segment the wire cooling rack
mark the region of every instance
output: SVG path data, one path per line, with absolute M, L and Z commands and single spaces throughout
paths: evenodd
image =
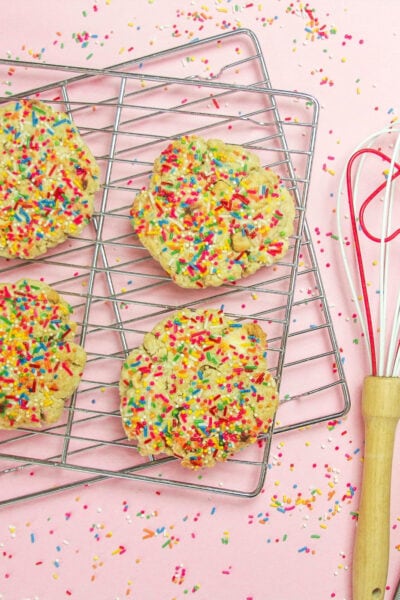
M 60 422 L 40 430 L 0 431 L 0 474 L 3 478 L 1 506 L 112 477 L 242 496 L 254 496 L 261 491 L 267 473 L 272 433 L 217 467 L 195 473 L 181 467 L 173 457 L 141 457 L 132 443 L 125 438 L 119 412 L 118 382 L 121 366 L 130 349 L 140 344 L 144 334 L 163 318 L 180 307 L 223 307 L 226 314 L 237 319 L 257 319 L 269 336 L 268 366 L 279 384 L 281 403 L 275 420 L 274 435 L 323 421 L 339 419 L 349 410 L 349 399 L 338 348 L 305 215 L 318 118 L 318 103 L 308 94 L 272 89 L 257 38 L 248 30 L 236 30 L 100 70 L 5 60 L 0 61 L 3 82 L 11 68 L 13 75 L 12 98 L 35 97 L 69 113 L 102 167 L 102 188 L 97 197 L 95 214 L 90 224 L 79 238 L 72 238 L 36 261 L 0 260 L 1 281 L 14 281 L 24 276 L 42 279 L 57 289 L 74 308 L 74 319 L 79 323 L 78 337 L 89 357 L 80 386 L 71 399 Z M 239 282 L 205 290 L 181 290 L 170 280 L 134 236 L 128 214 L 135 193 L 147 184 L 155 156 L 175 137 L 192 133 L 240 144 L 259 154 L 263 164 L 277 170 L 296 201 L 296 228 L 285 260 Z M 10 101 L 10 97 L 2 96 L 1 102 Z

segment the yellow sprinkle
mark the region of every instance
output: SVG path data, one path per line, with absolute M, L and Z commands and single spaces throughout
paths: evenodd
M 342 64 L 343 63 L 345 63 L 347 59 L 344 57 L 341 59 Z
M 320 528 L 325 529 L 327 529 L 327 525 L 323 523 L 321 523 L 320 526 Z

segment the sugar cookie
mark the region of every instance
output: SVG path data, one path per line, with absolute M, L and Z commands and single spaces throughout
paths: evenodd
M 17 100 L 0 106 L 0 257 L 31 259 L 46 253 L 48 249 L 60 244 L 69 236 L 79 235 L 93 214 L 95 192 L 99 189 L 99 168 L 93 156 L 69 117 L 64 113 L 55 111 L 51 106 L 37 100 Z
M 171 142 L 155 161 L 153 172 L 148 188 L 138 193 L 134 200 L 131 212 L 133 228 L 142 243 L 177 284 L 186 288 L 217 286 L 252 274 L 262 267 L 273 264 L 284 256 L 289 246 L 289 236 L 293 233 L 295 210 L 293 198 L 274 171 L 261 166 L 259 156 L 242 147 L 228 144 L 216 139 L 207 140 L 196 136 L 186 136 Z
M 69 304 L 63 300 L 57 292 L 49 286 L 38 281 L 27 279 L 22 279 L 15 283 L 0 283 L 0 429 L 24 427 L 35 428 L 58 421 L 61 416 L 66 400 L 78 386 L 86 360 L 86 354 L 83 348 L 73 341 L 77 324 L 70 319 L 72 310 Z
M 123 426 L 129 439 L 136 440 L 139 452 L 144 455 L 163 453 L 179 457 L 183 466 L 196 468 L 214 465 L 218 461 L 224 461 L 236 451 L 256 441 L 259 435 L 267 433 L 271 426 L 278 403 L 277 385 L 267 369 L 267 336 L 258 324 L 237 322 L 225 316 L 221 310 L 195 310 L 183 309 L 164 319 L 150 332 L 146 334 L 142 345 L 131 352 L 122 368 L 120 382 L 121 411 Z

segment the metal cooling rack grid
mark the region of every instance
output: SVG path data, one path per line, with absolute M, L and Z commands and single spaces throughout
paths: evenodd
M 250 47 L 250 55 L 240 61 L 248 74 L 250 65 L 257 81 L 243 85 L 229 83 L 229 75 L 237 76 L 238 60 L 219 68 L 218 75 L 206 80 L 183 79 L 143 73 L 143 66 L 158 71 L 160 58 L 169 65 L 186 53 L 186 46 L 145 59 L 138 75 L 136 61 L 105 70 L 87 72 L 25 92 L 20 95 L 33 95 L 69 111 L 102 166 L 103 178 L 102 194 L 91 225 L 81 238 L 73 239 L 34 263 L 7 261 L 0 271 L 2 278 L 14 279 L 25 275 L 41 277 L 58 289 L 74 307 L 75 318 L 80 322 L 80 341 L 85 346 L 89 359 L 81 385 L 66 411 L 65 421 L 41 431 L 2 432 L 0 439 L 0 457 L 4 462 L 3 473 L 17 472 L 32 464 L 60 468 L 76 479 L 3 500 L 3 504 L 102 479 L 109 476 L 161 483 L 249 497 L 260 491 L 267 471 L 271 435 L 203 476 L 184 472 L 172 458 L 149 460 L 141 458 L 123 436 L 118 410 L 117 382 L 122 361 L 130 348 L 140 343 L 145 331 L 171 311 L 184 306 L 224 306 L 227 313 L 237 318 L 257 318 L 269 334 L 270 367 L 281 386 L 282 406 L 279 411 L 275 432 L 285 431 L 323 420 L 340 417 L 348 410 L 349 402 L 338 350 L 304 214 L 314 145 L 318 108 L 314 100 L 306 95 L 271 89 L 263 67 L 262 55 Z M 127 215 L 134 193 L 146 184 L 154 158 L 172 137 L 194 132 L 244 145 L 260 153 L 264 164 L 277 169 L 295 196 L 297 204 L 297 230 L 285 261 L 237 285 L 228 285 L 214 290 L 182 291 L 172 284 L 133 236 Z M 316 361 L 324 378 L 311 389 L 299 390 L 296 372 L 300 367 L 303 381 L 305 365 L 313 367 Z M 295 279 L 299 255 L 305 267 L 298 274 L 316 292 L 305 300 L 295 300 Z M 289 332 L 291 309 L 295 312 L 307 310 L 313 323 L 312 328 Z M 225 40 L 237 42 L 237 35 L 223 35 L 190 46 L 191 51 Z M 27 65 L 21 67 L 34 71 L 34 80 L 43 69 L 54 77 L 55 66 Z M 290 362 L 285 362 L 286 348 L 308 349 L 291 353 Z M 238 32 L 247 42 L 249 32 Z M 315 397 L 321 410 L 316 412 Z M 284 365 L 285 379 L 281 380 Z

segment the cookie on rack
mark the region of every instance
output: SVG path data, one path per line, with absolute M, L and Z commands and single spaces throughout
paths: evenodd
M 58 421 L 64 409 L 65 403 L 78 386 L 86 360 L 86 354 L 83 348 L 74 342 L 76 323 L 71 320 L 72 307 L 50 286 L 36 280 L 22 279 L 14 283 L 0 283 L 0 429 L 11 429 L 23 427 L 35 428 Z
M 99 167 L 91 152 L 68 115 L 53 109 L 50 105 L 38 100 L 22 99 L 0 105 L 0 257 L 30 259 L 44 254 L 49 249 L 65 241 L 68 236 L 78 236 L 89 222 L 94 210 L 94 197 L 99 188 Z
M 222 310 L 207 309 L 201 310 L 183 309 L 164 319 L 145 335 L 141 346 L 132 350 L 122 368 L 119 387 L 121 402 L 120 407 L 123 426 L 128 438 L 136 441 L 139 452 L 143 455 L 156 455 L 161 453 L 178 457 L 184 467 L 194 468 L 214 466 L 217 461 L 224 461 L 238 450 L 255 442 L 260 434 L 266 434 L 271 427 L 278 404 L 277 386 L 274 379 L 267 369 L 267 336 L 258 324 L 239 322 L 227 317 Z
M 176 283 L 186 288 L 219 286 L 230 281 L 236 281 L 282 259 L 289 248 L 289 238 L 294 231 L 295 208 L 292 196 L 279 177 L 272 169 L 262 167 L 258 155 L 240 146 L 225 143 L 217 139 L 205 139 L 194 135 L 182 137 L 171 142 L 155 161 L 149 186 L 136 195 L 131 210 L 133 228 L 142 243 Z

